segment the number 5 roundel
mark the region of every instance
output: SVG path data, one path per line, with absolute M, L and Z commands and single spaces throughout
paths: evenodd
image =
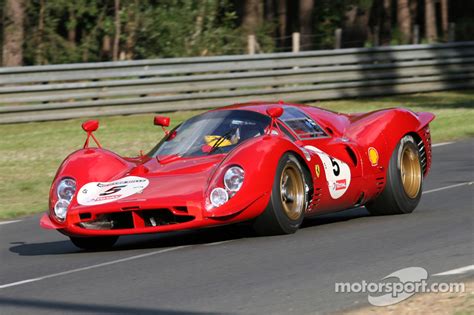
M 347 190 L 350 184 L 351 178 L 351 173 L 350 168 L 347 164 L 340 160 L 330 156 L 324 152 L 313 146 L 305 146 L 306 149 L 316 153 L 320 158 L 322 162 L 324 168 L 330 195 L 333 199 L 337 199 L 341 197 Z

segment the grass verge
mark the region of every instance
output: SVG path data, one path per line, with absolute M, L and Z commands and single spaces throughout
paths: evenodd
M 339 314 L 352 315 L 393 315 L 404 314 L 421 315 L 425 314 L 436 315 L 465 315 L 474 314 L 474 283 L 472 280 L 465 282 L 465 290 L 461 293 L 433 293 L 417 294 L 401 302 L 390 306 L 382 307 L 373 306 L 360 308 L 341 313 Z
M 68 154 L 82 146 L 85 136 L 79 127 L 83 119 L 61 121 L 20 124 L 0 125 L 0 219 L 7 219 L 47 210 L 48 190 L 55 173 L 60 163 Z M 327 101 L 315 103 L 313 105 L 341 112 L 363 112 L 382 108 L 403 106 L 416 111 L 430 111 L 438 116 L 431 126 L 433 142 L 440 142 L 470 137 L 474 136 L 474 91 L 453 91 L 388 97 L 371 98 L 337 101 Z M 103 146 L 122 155 L 137 155 L 141 149 L 146 152 L 152 148 L 162 136 L 162 130 L 152 125 L 152 114 L 146 115 L 118 116 L 101 118 L 101 127 L 96 133 Z M 170 113 L 173 126 L 201 111 L 182 112 Z

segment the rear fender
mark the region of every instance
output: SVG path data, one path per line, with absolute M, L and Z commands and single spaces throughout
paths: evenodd
M 351 138 L 356 140 L 365 151 L 375 143 L 382 143 L 381 137 L 385 147 L 380 149 L 380 165 L 387 167 L 392 153 L 402 138 L 408 134 L 418 134 L 424 142 L 426 148 L 430 149 L 431 145 L 430 141 L 426 138 L 426 133 L 423 131 L 435 117 L 434 114 L 426 112 L 416 113 L 410 110 L 400 108 L 390 109 L 381 110 L 361 115 L 354 116 L 352 120 L 351 125 L 347 131 L 346 135 Z

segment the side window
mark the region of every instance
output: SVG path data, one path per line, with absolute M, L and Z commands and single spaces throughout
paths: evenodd
M 312 119 L 299 109 L 290 107 L 286 107 L 283 114 L 280 118 L 281 121 L 297 135 L 299 139 L 309 139 L 323 137 L 327 137 L 326 132 Z
M 296 141 L 297 140 L 294 136 L 287 128 L 287 127 L 282 124 L 278 122 L 278 124 L 282 132 L 289 138 L 293 141 Z

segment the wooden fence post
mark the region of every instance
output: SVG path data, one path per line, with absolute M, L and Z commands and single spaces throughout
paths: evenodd
M 256 39 L 254 34 L 250 34 L 252 35 L 248 35 L 248 54 L 250 55 L 254 55 L 256 51 Z
M 292 51 L 293 53 L 297 53 L 300 52 L 300 34 L 299 32 L 296 32 L 292 33 Z
M 420 29 L 418 24 L 414 24 L 413 27 L 413 35 L 412 43 L 415 44 L 419 44 L 420 40 Z
M 337 28 L 335 31 L 335 49 L 340 49 L 341 47 L 342 34 L 342 30 L 341 28 Z
M 376 47 L 380 45 L 380 29 L 379 25 L 377 25 L 374 27 L 373 42 L 373 46 Z
M 455 23 L 449 23 L 448 29 L 448 33 L 447 40 L 449 42 L 454 42 L 455 40 Z

